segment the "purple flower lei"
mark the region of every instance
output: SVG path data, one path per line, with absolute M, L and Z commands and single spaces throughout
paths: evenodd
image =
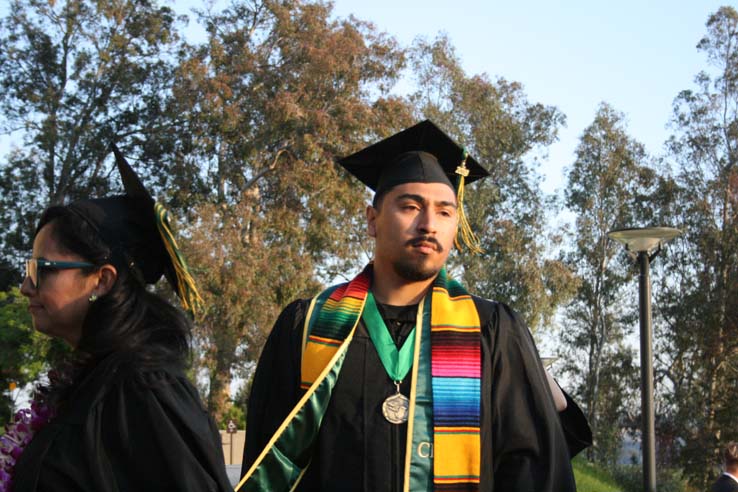
M 36 432 L 49 422 L 53 417 L 53 413 L 50 408 L 41 403 L 34 400 L 29 408 L 19 410 L 15 415 L 11 423 L 6 425 L 5 432 L 0 438 L 0 492 L 10 492 L 12 488 L 13 471 L 17 460 Z

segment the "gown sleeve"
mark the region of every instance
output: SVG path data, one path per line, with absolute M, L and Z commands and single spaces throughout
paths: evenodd
M 503 304 L 497 303 L 483 336 L 483 348 L 485 360 L 483 378 L 483 397 L 486 401 L 483 407 L 483 418 L 492 423 L 486 432 L 483 425 L 483 461 L 486 465 L 481 479 L 493 482 L 495 491 L 524 491 L 547 492 L 572 491 L 576 490 L 567 444 L 544 371 L 533 340 L 525 324 L 513 310 Z
M 92 476 L 106 486 L 113 482 L 117 485 L 103 490 L 158 491 L 222 491 L 233 490 L 226 475 L 221 442 L 217 428 L 203 406 L 195 389 L 183 374 L 163 371 L 137 372 L 125 376 L 113 387 L 97 410 L 88 417 L 86 426 L 91 430 L 89 447 L 99 449 Z
M 303 300 L 293 302 L 284 309 L 277 320 L 266 342 L 258 362 L 247 405 L 246 434 L 241 477 L 245 475 L 277 429 L 300 398 L 300 369 L 302 334 L 305 315 L 309 301 Z
M 570 454 L 572 458 L 583 450 L 592 445 L 592 434 L 591 429 L 582 410 L 566 391 L 562 391 L 567 402 L 567 406 L 565 410 L 559 413 L 560 420 Z

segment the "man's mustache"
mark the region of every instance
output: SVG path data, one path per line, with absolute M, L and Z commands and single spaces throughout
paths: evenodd
M 421 236 L 409 240 L 406 242 L 406 246 L 414 246 L 412 247 L 420 246 L 424 244 L 430 244 L 434 245 L 434 247 L 439 253 L 444 251 L 443 247 L 434 236 Z

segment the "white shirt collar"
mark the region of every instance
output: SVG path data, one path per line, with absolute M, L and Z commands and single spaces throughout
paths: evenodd
M 738 477 L 737 477 L 726 471 L 724 471 L 723 474 L 729 477 L 734 480 L 734 481 L 738 483 Z

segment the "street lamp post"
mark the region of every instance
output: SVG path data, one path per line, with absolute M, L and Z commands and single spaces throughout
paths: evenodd
M 608 237 L 624 244 L 629 253 L 637 259 L 640 268 L 639 283 L 639 308 L 640 330 L 641 367 L 642 446 L 644 492 L 656 492 L 655 445 L 655 423 L 653 403 L 653 395 L 654 391 L 651 316 L 651 302 L 650 263 L 660 251 L 662 244 L 681 234 L 678 229 L 667 227 L 652 227 L 650 228 L 632 228 L 615 230 L 608 232 Z

